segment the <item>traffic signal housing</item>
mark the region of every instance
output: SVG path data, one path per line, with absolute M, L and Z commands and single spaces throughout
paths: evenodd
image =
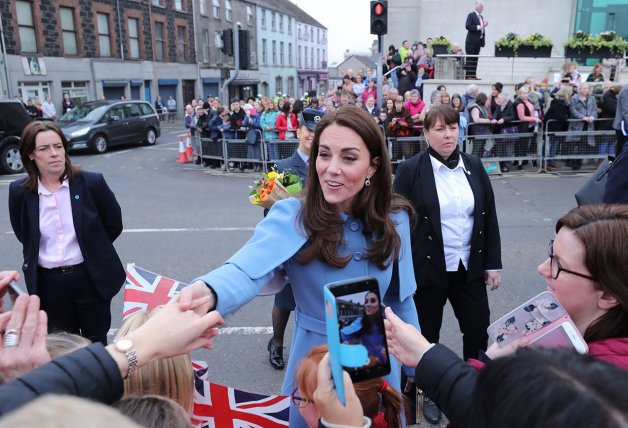
M 233 29 L 224 29 L 222 32 L 222 44 L 221 51 L 227 56 L 231 56 L 234 54 L 233 43 Z
M 379 0 L 375 1 L 371 1 L 371 7 L 370 20 L 371 24 L 370 29 L 371 34 L 374 34 L 379 36 L 387 34 L 387 24 L 388 18 L 387 1 L 383 0 Z
M 250 34 L 249 30 L 245 30 L 239 29 L 239 61 L 240 69 L 245 70 L 250 69 Z

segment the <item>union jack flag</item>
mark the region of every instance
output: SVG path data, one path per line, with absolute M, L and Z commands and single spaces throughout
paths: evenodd
M 149 311 L 157 306 L 166 304 L 173 296 L 187 285 L 178 281 L 162 276 L 139 267 L 130 262 L 127 266 L 124 298 L 123 319 L 140 310 Z
M 278 395 L 270 396 L 251 393 L 214 383 L 208 382 L 208 368 L 206 363 L 201 361 L 193 361 L 195 377 L 194 407 L 192 421 L 195 426 L 201 428 L 275 428 L 288 427 L 290 397 Z

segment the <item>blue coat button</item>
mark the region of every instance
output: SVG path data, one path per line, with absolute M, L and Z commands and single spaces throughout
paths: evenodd
M 353 259 L 357 261 L 359 261 L 363 259 L 362 253 L 360 252 L 355 252 L 353 255 Z
M 360 227 L 358 223 L 357 222 L 353 222 L 351 223 L 350 223 L 349 227 L 351 231 L 356 232 L 358 231 Z

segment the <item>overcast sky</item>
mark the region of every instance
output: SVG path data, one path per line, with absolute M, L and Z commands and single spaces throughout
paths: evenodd
M 352 52 L 367 53 L 376 36 L 370 34 L 370 0 L 291 0 L 302 9 L 328 29 L 328 59 L 329 63 L 339 62 L 344 59 L 343 53 L 347 48 Z

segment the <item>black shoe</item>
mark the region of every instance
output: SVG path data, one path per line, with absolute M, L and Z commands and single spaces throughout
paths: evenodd
M 433 401 L 426 396 L 424 396 L 423 401 L 423 414 L 426 420 L 431 424 L 438 424 L 441 419 L 441 414 L 440 410 L 434 401 Z
M 275 369 L 280 370 L 284 370 L 283 348 L 275 345 L 272 338 L 269 342 L 267 347 L 269 352 L 269 359 L 270 363 Z

